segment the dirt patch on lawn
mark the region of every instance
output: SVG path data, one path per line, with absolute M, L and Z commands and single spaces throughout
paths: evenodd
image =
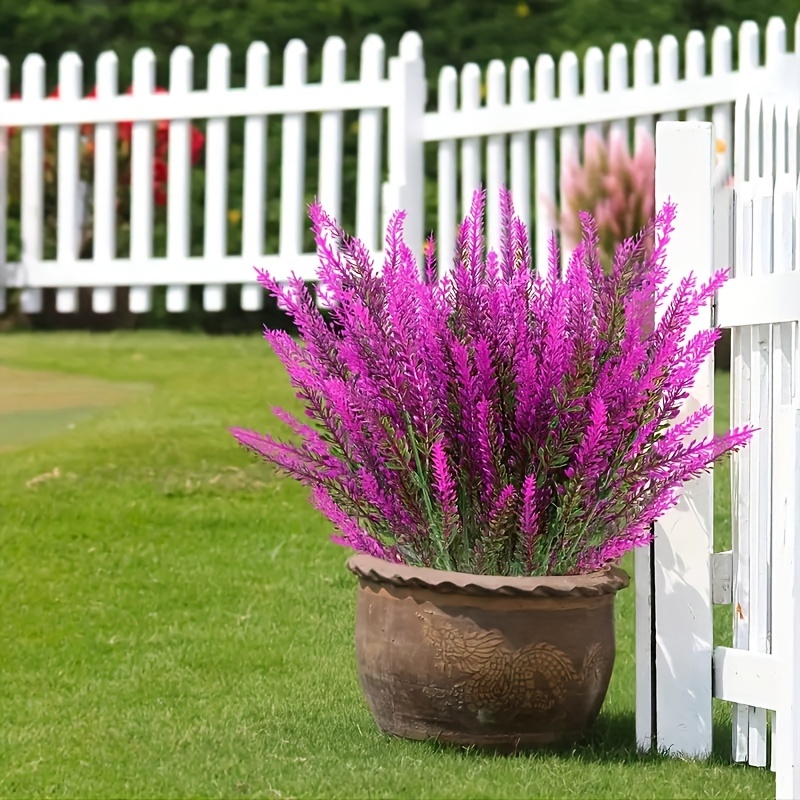
M 0 366 L 0 451 L 16 449 L 72 428 L 99 412 L 129 402 L 150 388 L 145 384 L 125 384 L 106 381 L 91 377 L 53 372 L 31 371 Z

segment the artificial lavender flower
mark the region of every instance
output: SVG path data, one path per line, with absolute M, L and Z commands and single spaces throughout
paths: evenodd
M 527 232 L 505 190 L 500 199 L 504 233 L 498 253 L 484 251 L 485 195 L 477 191 L 469 217 L 460 226 L 453 269 L 438 279 L 434 241 L 428 240 L 422 269 L 403 240 L 403 212 L 394 215 L 388 227 L 381 271 L 361 242 L 346 235 L 316 203 L 310 210 L 329 316 L 322 315 L 299 278 L 282 285 L 260 272 L 259 279 L 297 323 L 301 341 L 274 330 L 264 334 L 285 366 L 308 419 L 299 421 L 283 410 L 276 413 L 298 438 L 288 443 L 242 428 L 231 431 L 242 445 L 311 488 L 314 504 L 337 528 L 336 543 L 392 561 L 472 573 L 510 575 L 566 574 L 601 569 L 651 538 L 651 523 L 677 502 L 680 486 L 747 442 L 753 430 L 744 427 L 711 439 L 693 440 L 692 435 L 712 411 L 705 407 L 676 422 L 696 376 L 719 334 L 714 330 L 688 335 L 691 321 L 726 279 L 722 271 L 701 285 L 691 276 L 668 288 L 665 255 L 676 210 L 667 203 L 638 236 L 622 241 L 604 267 L 599 224 L 588 214 L 579 215 L 582 234 L 562 275 L 560 254 L 553 239 L 548 265 L 531 266 Z

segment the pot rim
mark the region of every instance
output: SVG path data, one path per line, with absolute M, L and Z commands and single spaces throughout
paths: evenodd
M 349 558 L 346 567 L 364 581 L 379 584 L 389 584 L 397 587 L 426 589 L 442 593 L 470 595 L 534 596 L 551 597 L 576 596 L 591 597 L 615 593 L 630 584 L 629 574 L 617 567 L 608 567 L 603 570 L 585 574 L 558 576 L 522 577 L 478 575 L 413 566 L 387 561 L 362 553 L 357 553 Z

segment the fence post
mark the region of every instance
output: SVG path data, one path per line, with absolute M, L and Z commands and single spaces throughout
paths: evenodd
M 383 189 L 384 224 L 395 210 L 406 210 L 405 239 L 421 266 L 424 235 L 424 157 L 423 124 L 427 92 L 421 37 L 416 33 L 408 32 L 400 40 L 399 56 L 390 59 L 389 74 L 391 99 L 388 115 L 388 180 Z
M 701 758 L 711 753 L 713 621 L 711 599 L 711 557 L 713 550 L 713 475 L 709 473 L 685 485 L 679 503 L 655 524 L 655 539 L 649 556 L 646 549 L 637 560 L 637 585 L 641 580 L 650 591 L 637 591 L 637 660 L 645 662 L 637 667 L 637 737 L 639 745 Z M 677 217 L 667 256 L 669 283 L 674 286 L 691 271 L 703 282 L 711 274 L 713 258 L 713 198 L 712 173 L 714 164 L 713 125 L 705 122 L 659 122 L 656 131 L 656 208 L 669 199 L 677 205 Z M 713 358 L 709 358 L 700 371 L 683 409 L 686 414 L 713 402 Z M 688 336 L 711 325 L 711 311 L 707 308 L 694 320 Z M 712 419 L 698 429 L 695 435 L 700 439 L 713 433 Z

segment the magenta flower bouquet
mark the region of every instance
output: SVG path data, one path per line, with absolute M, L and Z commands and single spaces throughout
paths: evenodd
M 503 193 L 504 228 L 500 252 L 486 252 L 484 242 L 484 195 L 479 191 L 459 232 L 453 270 L 438 278 L 432 242 L 421 270 L 402 236 L 404 213 L 397 213 L 389 223 L 381 272 L 360 241 L 345 234 L 318 204 L 309 209 L 320 260 L 318 278 L 333 309 L 326 320 L 299 278 L 281 286 L 263 272 L 258 278 L 295 320 L 302 342 L 279 330 L 264 334 L 285 366 L 311 425 L 277 408 L 275 412 L 300 438 L 291 444 L 249 430 L 233 429 L 238 442 L 311 488 L 314 503 L 335 524 L 338 544 L 394 562 L 474 574 L 512 576 L 580 574 L 599 570 L 651 539 L 651 523 L 675 503 L 682 484 L 749 440 L 747 427 L 707 440 L 692 440 L 689 435 L 712 411 L 704 407 L 674 424 L 695 377 L 718 337 L 717 329 L 687 336 L 690 321 L 726 279 L 722 271 L 701 286 L 691 277 L 669 291 L 664 261 L 676 208 L 667 203 L 640 234 L 618 245 L 609 274 L 601 266 L 597 226 L 588 214 L 581 215 L 583 234 L 562 277 L 555 240 L 546 270 L 532 267 L 526 228 L 514 212 L 509 194 Z M 652 314 L 665 305 L 656 325 Z

